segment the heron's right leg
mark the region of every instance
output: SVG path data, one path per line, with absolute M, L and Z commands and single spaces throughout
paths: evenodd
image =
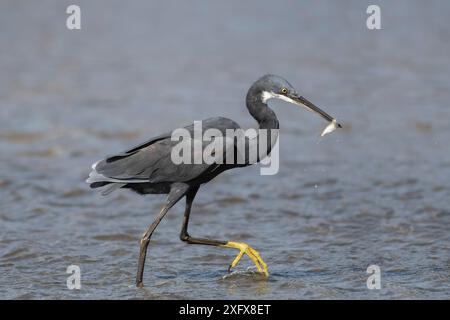
M 240 252 L 229 266 L 228 271 L 229 271 L 236 266 L 244 255 L 245 254 L 252 260 L 258 269 L 258 271 L 262 273 L 266 276 L 268 276 L 268 267 L 261 257 L 258 251 L 257 251 L 245 243 L 232 242 L 219 240 L 200 238 L 194 238 L 190 236 L 187 230 L 188 228 L 189 218 L 192 206 L 192 204 L 199 187 L 196 187 L 189 190 L 186 195 L 186 205 L 183 223 L 182 228 L 180 235 L 180 239 L 190 244 L 197 244 L 217 246 L 221 247 L 230 248 L 234 248 L 240 250 Z

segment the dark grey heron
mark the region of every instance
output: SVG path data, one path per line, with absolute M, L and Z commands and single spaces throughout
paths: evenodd
M 234 168 L 247 166 L 251 164 L 247 157 L 244 162 L 232 164 L 226 163 L 199 164 L 187 163 L 175 164 L 171 157 L 172 149 L 177 142 L 172 140 L 170 132 L 153 138 L 137 146 L 118 154 L 110 156 L 95 163 L 87 180 L 91 188 L 103 188 L 105 195 L 119 188 L 130 189 L 140 194 L 168 194 L 167 199 L 157 217 L 143 235 L 140 241 L 140 250 L 136 282 L 136 286 L 143 286 L 143 274 L 148 245 L 153 233 L 170 208 L 185 196 L 186 202 L 183 222 L 180 235 L 181 240 L 190 244 L 197 244 L 239 249 L 239 253 L 230 265 L 228 271 L 235 267 L 244 255 L 248 256 L 254 263 L 260 273 L 268 277 L 268 268 L 258 252 L 245 243 L 191 237 L 188 231 L 188 223 L 193 201 L 201 185 L 206 183 L 224 171 Z M 296 92 L 290 83 L 281 77 L 273 75 L 265 75 L 256 81 L 249 89 L 246 98 L 246 104 L 249 112 L 258 123 L 260 129 L 278 130 L 279 122 L 273 110 L 268 107 L 267 103 L 269 99 L 276 98 L 305 108 L 319 115 L 329 122 L 322 135 L 328 133 L 341 126 L 335 119 Z M 202 130 L 213 128 L 225 134 L 227 129 L 240 129 L 239 125 L 233 120 L 221 117 L 202 120 Z M 276 139 L 270 132 L 264 139 L 268 139 L 269 145 L 262 156 L 258 156 L 257 162 L 270 153 Z M 194 129 L 192 125 L 184 128 L 192 134 Z M 244 148 L 249 148 L 247 143 Z

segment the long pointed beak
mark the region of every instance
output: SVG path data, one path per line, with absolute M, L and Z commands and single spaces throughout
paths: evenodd
M 302 96 L 292 95 L 290 98 L 292 99 L 294 103 L 311 111 L 318 114 L 324 118 L 326 120 L 330 122 L 337 121 L 332 117 L 324 111 Z M 339 123 L 335 123 L 337 127 L 342 128 L 342 127 Z

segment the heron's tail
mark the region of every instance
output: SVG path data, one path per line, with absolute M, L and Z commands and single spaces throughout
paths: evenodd
M 122 187 L 126 185 L 127 183 L 122 182 L 119 180 L 108 177 L 96 171 L 96 167 L 100 160 L 92 165 L 92 170 L 89 175 L 89 177 L 85 180 L 89 184 L 91 188 L 103 188 L 101 191 L 101 195 L 105 196 L 109 194 L 117 189 Z

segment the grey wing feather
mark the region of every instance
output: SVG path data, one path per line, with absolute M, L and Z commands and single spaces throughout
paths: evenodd
M 218 166 L 215 164 L 176 164 L 172 161 L 171 156 L 172 149 L 179 141 L 171 141 L 170 134 L 165 134 L 148 141 L 123 153 L 111 156 L 94 164 L 93 169 L 87 182 L 92 184 L 100 181 L 116 183 L 139 183 L 146 182 L 153 183 L 164 182 L 187 181 L 194 179 L 212 167 Z M 240 126 L 235 122 L 226 118 L 219 117 L 217 118 L 212 118 L 202 121 L 203 132 L 211 127 L 219 130 L 225 135 L 227 129 L 236 129 Z M 185 127 L 193 137 L 194 125 Z

